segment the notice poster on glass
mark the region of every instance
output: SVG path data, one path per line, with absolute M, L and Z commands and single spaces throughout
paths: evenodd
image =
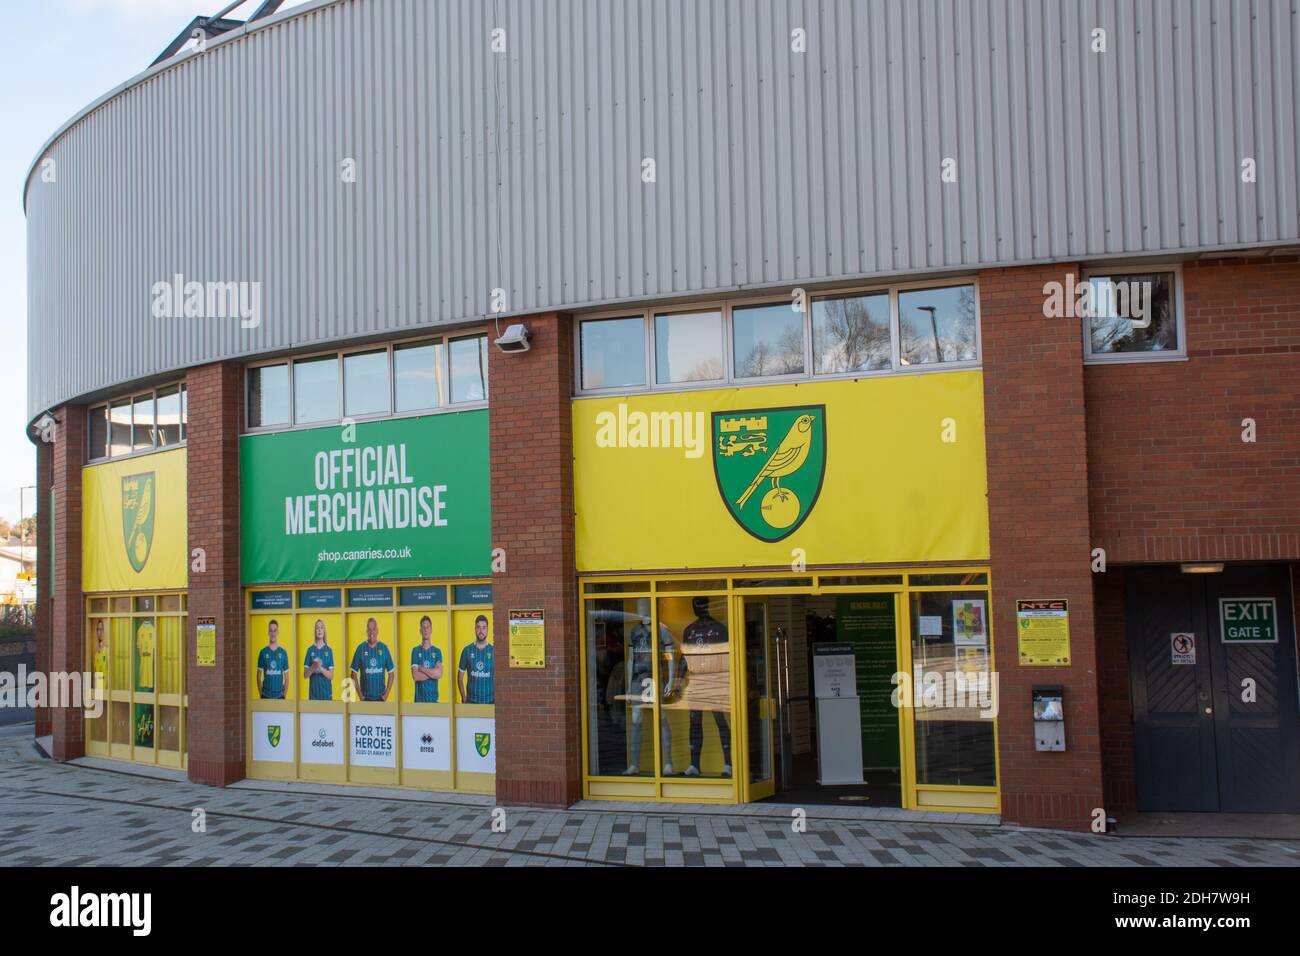
M 954 644 L 957 647 L 980 647 L 988 645 L 986 602 L 982 599 L 954 599 L 952 607 Z

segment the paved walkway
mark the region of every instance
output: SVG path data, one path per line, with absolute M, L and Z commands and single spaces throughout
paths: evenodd
M 605 810 L 586 805 L 565 811 L 506 808 L 504 832 L 493 832 L 493 808 L 482 800 L 416 793 L 408 797 L 341 790 L 317 793 L 304 786 L 257 789 L 256 781 L 224 790 L 84 766 L 57 764 L 38 755 L 28 734 L 0 734 L 0 838 L 6 865 L 440 865 L 712 865 L 1018 866 L 1300 865 L 1300 841 L 1172 838 L 1122 838 L 1008 828 L 817 818 L 817 808 L 810 808 L 806 832 L 795 833 L 788 817 L 730 813 Z M 206 832 L 193 832 L 195 809 L 205 812 Z

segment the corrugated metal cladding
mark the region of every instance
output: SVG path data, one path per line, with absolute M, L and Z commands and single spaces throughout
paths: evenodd
M 419 0 L 350 0 L 305 9 L 138 81 L 74 122 L 41 157 L 54 159 L 57 182 L 28 179 L 31 413 L 106 386 L 207 361 L 345 337 L 461 321 L 488 314 L 491 289 L 506 288 L 511 313 L 714 290 L 1032 261 L 1293 241 L 1299 238 L 1300 0 Z M 251 331 L 228 319 L 153 319 L 151 285 L 179 273 L 187 279 L 261 282 L 263 324 Z M 489 50 L 494 27 L 505 29 L 505 55 Z M 1257 182 L 1242 183 L 1242 158 L 1255 159 Z M 655 159 L 657 182 L 642 183 L 643 158 Z M 956 160 L 957 183 L 940 180 L 945 158 Z M 1092 53 L 1094 27 L 1105 28 L 1106 53 Z M 341 182 L 344 159 L 356 159 L 356 183 Z M 792 52 L 793 30 L 806 30 L 807 53 Z

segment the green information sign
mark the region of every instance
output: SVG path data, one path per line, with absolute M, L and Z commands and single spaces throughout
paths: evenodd
M 1222 642 L 1227 643 L 1277 643 L 1276 600 L 1271 597 L 1259 598 L 1221 598 L 1219 602 Z
M 897 669 L 896 659 L 894 594 L 838 596 L 836 607 L 836 641 L 854 645 L 857 688 L 860 702 L 863 767 L 868 768 L 888 768 L 900 766 L 898 712 L 890 700 L 895 687 L 891 680 Z
M 241 440 L 242 577 L 245 584 L 480 575 L 491 573 L 488 411 L 473 411 L 245 436 Z

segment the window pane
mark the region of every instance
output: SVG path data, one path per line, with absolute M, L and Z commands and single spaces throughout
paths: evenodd
M 181 424 L 181 440 L 185 441 L 187 437 L 188 411 L 188 390 L 186 386 L 182 385 L 180 390 L 181 406 L 180 414 Z
M 248 369 L 248 423 L 250 427 L 262 427 L 289 424 L 289 374 L 287 365 L 280 365 L 256 367 Z
M 294 362 L 293 378 L 295 419 L 297 423 L 308 423 L 334 420 L 339 419 L 338 371 L 338 360 L 336 356 Z
M 588 389 L 641 386 L 646 384 L 645 361 L 644 318 L 634 317 L 586 321 L 581 324 L 581 388 Z
M 1110 354 L 1142 352 L 1176 351 L 1180 346 L 1173 300 L 1174 273 L 1155 273 L 1151 274 L 1127 274 L 1113 277 L 1096 275 L 1088 277 L 1089 299 L 1084 313 L 1090 317 L 1091 352 L 1095 354 Z M 1148 327 L 1139 327 L 1134 323 L 1145 323 L 1149 317 Z
M 91 409 L 89 413 L 89 431 L 88 450 L 90 460 L 102 459 L 108 455 L 108 406 L 100 406 Z
M 736 378 L 795 374 L 804 373 L 804 330 L 803 315 L 793 310 L 788 302 L 776 304 L 740 307 L 733 310 L 733 353 Z
M 991 673 L 987 591 L 949 592 L 915 592 L 910 595 L 917 772 L 917 783 L 950 786 L 995 786 L 994 713 L 996 709 Z
M 724 375 L 723 329 L 721 313 L 717 311 L 699 313 L 660 315 L 655 316 L 656 383 L 663 384 L 722 380 Z
M 976 359 L 976 299 L 974 285 L 907 291 L 899 294 L 900 360 L 903 366 L 972 361 Z
M 385 414 L 389 412 L 388 357 L 387 349 L 346 355 L 344 361 L 345 415 L 354 416 Z
M 886 369 L 892 367 L 889 297 L 886 292 L 872 295 L 813 300 L 812 307 L 814 373 L 829 374 Z
M 725 595 L 709 597 L 683 595 L 659 599 L 657 608 L 660 626 L 660 646 L 665 646 L 671 636 L 678 649 L 674 684 L 684 683 L 681 692 L 672 687 L 666 708 L 669 712 L 671 744 L 663 747 L 665 763 L 671 765 L 676 773 L 696 771 L 702 777 L 729 777 L 732 771 L 731 730 L 730 642 Z
M 154 407 L 153 394 L 139 395 L 134 399 L 133 416 L 133 450 L 142 450 L 154 447 Z
M 451 403 L 484 401 L 487 397 L 487 340 L 485 334 L 451 341 L 450 346 L 450 379 Z
M 159 390 L 157 394 L 157 424 L 158 446 L 163 447 L 178 445 L 181 440 L 181 402 L 179 386 L 173 385 Z
M 395 347 L 393 355 L 396 398 L 396 411 L 401 412 L 438 407 L 441 403 L 443 368 L 443 346 L 441 342 L 429 342 Z
M 650 599 L 603 598 L 586 601 L 586 689 L 588 712 L 588 740 L 590 773 L 596 776 L 654 776 L 654 706 L 653 681 L 650 677 L 653 657 L 649 619 Z

